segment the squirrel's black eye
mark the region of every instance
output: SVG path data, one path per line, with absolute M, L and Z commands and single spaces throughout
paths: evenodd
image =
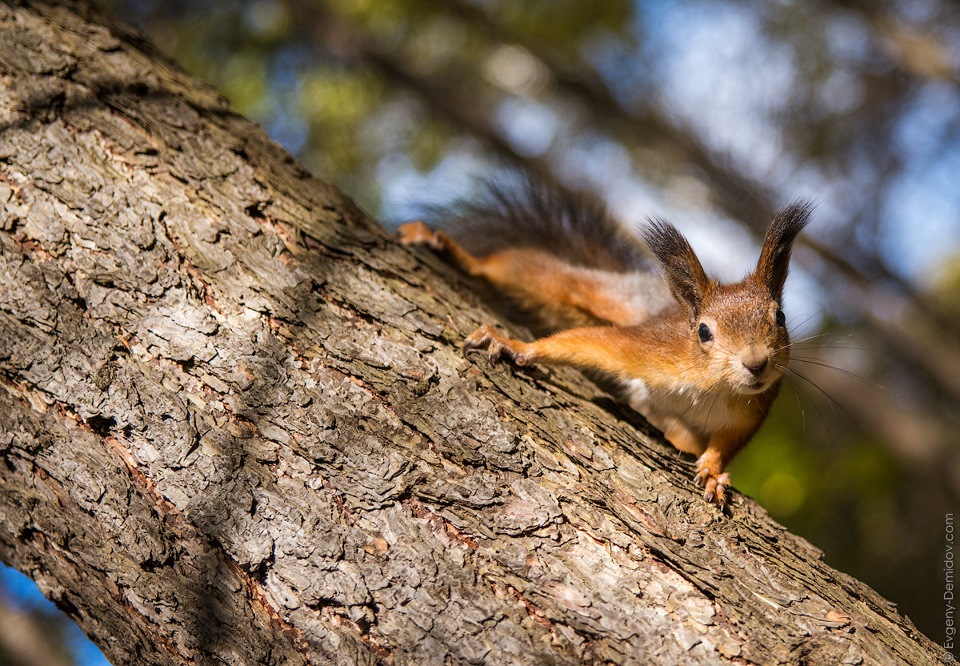
M 785 314 L 782 310 L 778 308 L 775 315 L 776 324 L 781 327 L 785 326 L 786 322 Z
M 713 335 L 709 328 L 705 323 L 701 323 L 698 328 L 698 335 L 701 342 L 705 343 L 713 339 Z

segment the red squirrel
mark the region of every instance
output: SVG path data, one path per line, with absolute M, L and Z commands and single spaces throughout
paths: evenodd
M 474 237 L 473 247 L 419 221 L 401 225 L 398 236 L 404 245 L 425 245 L 446 255 L 467 274 L 486 280 L 554 333 L 531 342 L 509 339 L 486 324 L 466 337 L 463 351 L 485 350 L 491 362 L 505 357 L 516 364 L 566 365 L 607 374 L 624 385 L 628 403 L 662 431 L 676 449 L 697 455 L 695 482 L 704 489 L 704 500 L 725 507 L 730 479 L 724 469 L 762 424 L 779 390 L 789 359 L 790 342 L 781 303 L 793 242 L 809 220 L 813 205 L 801 200 L 780 208 L 767 230 L 756 269 L 738 283 L 724 284 L 709 278 L 687 240 L 673 225 L 661 219 L 650 219 L 640 232 L 643 243 L 659 264 L 661 276 L 651 266 L 642 244 L 612 218 L 600 203 L 522 179 L 515 182 L 486 182 L 479 197 L 458 203 L 443 213 L 458 233 Z

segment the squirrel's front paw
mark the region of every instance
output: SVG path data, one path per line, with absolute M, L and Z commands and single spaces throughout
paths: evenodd
M 726 506 L 727 500 L 727 490 L 730 485 L 730 478 L 728 473 L 717 473 L 708 466 L 701 463 L 694 480 L 697 485 L 704 489 L 704 499 L 708 502 L 715 503 L 721 510 Z
M 401 244 L 406 245 L 424 245 L 428 246 L 434 250 L 438 251 L 443 249 L 443 244 L 436 233 L 429 228 L 424 222 L 417 220 L 402 225 L 398 227 L 397 232 L 398 238 Z
M 488 358 L 491 363 L 495 363 L 499 360 L 505 349 L 504 345 L 498 340 L 498 336 L 489 325 L 483 325 L 465 338 L 462 350 L 464 357 L 468 355 L 470 351 L 477 350 L 486 350 Z
M 463 353 L 465 357 L 471 350 L 486 350 L 489 361 L 493 364 L 504 357 L 519 365 L 525 365 L 528 361 L 527 357 L 518 351 L 517 346 L 523 344 L 503 337 L 498 334 L 488 325 L 483 325 L 465 338 L 463 345 Z

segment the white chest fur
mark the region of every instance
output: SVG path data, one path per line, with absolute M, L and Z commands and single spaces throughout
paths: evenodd
M 626 400 L 631 407 L 641 413 L 654 425 L 670 436 L 669 430 L 679 422 L 705 444 L 711 434 L 727 426 L 736 419 L 735 412 L 738 407 L 735 396 L 726 391 L 705 392 L 692 385 L 682 385 L 668 391 L 651 389 L 646 382 L 640 379 L 634 379 L 626 382 Z

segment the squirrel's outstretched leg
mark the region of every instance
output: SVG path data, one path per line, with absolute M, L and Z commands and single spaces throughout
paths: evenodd
M 431 230 L 423 221 L 414 221 L 398 227 L 399 241 L 405 245 L 423 245 L 445 254 L 467 274 L 486 280 L 499 290 L 517 300 L 522 307 L 543 317 L 550 328 L 563 328 L 604 324 L 625 325 L 636 323 L 641 316 L 634 307 L 625 304 L 622 292 L 611 292 L 611 273 L 574 266 L 546 252 L 530 248 L 506 248 L 481 257 L 475 256 L 466 250 L 450 236 L 441 230 Z
M 397 231 L 400 242 L 404 245 L 424 245 L 437 252 L 446 252 L 463 271 L 473 276 L 486 278 L 486 261 L 469 253 L 446 233 L 440 230 L 433 231 L 423 222 L 418 220 L 401 225 Z
M 487 351 L 488 358 L 493 362 L 505 357 L 520 366 L 536 363 L 547 365 L 569 365 L 582 369 L 602 371 L 621 378 L 629 373 L 631 362 L 619 351 L 628 348 L 630 339 L 627 329 L 608 326 L 575 328 L 565 330 L 529 343 L 512 339 L 498 333 L 488 325 L 483 325 L 465 339 L 463 347 L 464 355 L 475 349 Z

